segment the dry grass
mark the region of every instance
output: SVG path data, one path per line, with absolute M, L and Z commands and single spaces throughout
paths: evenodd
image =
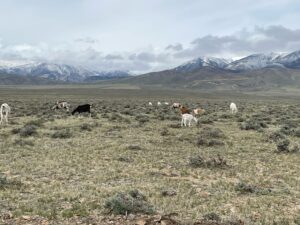
M 80 103 L 94 103 L 92 118 L 84 117 L 72 117 L 65 111 L 50 111 L 51 104 L 59 98 L 49 90 L 44 90 L 44 95 L 28 90 L 21 98 L 17 92 L 1 90 L 5 97 L 0 100 L 7 102 L 12 106 L 13 116 L 9 125 L 0 128 L 0 172 L 5 184 L 0 190 L 0 213 L 2 220 L 12 224 L 32 219 L 38 216 L 58 224 L 71 224 L 75 220 L 86 222 L 88 219 L 98 221 L 108 217 L 104 206 L 106 201 L 116 194 L 138 189 L 159 214 L 177 213 L 180 221 L 196 221 L 214 215 L 224 221 L 239 217 L 246 224 L 298 224 L 300 209 L 300 153 L 278 153 L 276 140 L 267 141 L 271 134 L 278 131 L 288 120 L 300 127 L 299 104 L 285 100 L 274 102 L 268 99 L 259 102 L 249 99 L 235 99 L 239 108 L 239 114 L 235 116 L 230 115 L 228 107 L 230 100 L 209 98 L 191 98 L 188 94 L 180 99 L 172 97 L 164 92 L 151 95 L 144 94 L 140 97 L 132 97 L 131 91 L 126 98 L 123 92 L 118 96 L 111 97 L 106 93 L 92 92 L 89 96 L 88 91 L 71 94 L 69 89 L 60 91 L 59 99 L 69 100 L 73 107 Z M 210 121 L 209 125 L 201 123 L 197 126 L 180 128 L 180 115 L 168 107 L 150 107 L 146 104 L 157 99 L 182 102 L 190 108 L 198 106 L 206 109 L 205 121 Z M 226 167 L 208 166 L 193 167 L 189 165 L 189 158 L 204 154 L 206 161 L 226 159 Z M 240 130 L 241 122 L 257 121 L 267 124 L 259 129 Z M 300 144 L 300 138 L 296 135 L 283 134 L 290 142 L 292 146 Z M 17 131 L 27 126 L 34 126 L 34 135 L 23 135 Z M 221 140 L 222 145 L 199 144 L 199 136 L 204 140 Z M 162 190 L 172 190 L 175 194 L 162 196 Z M 265 191 L 250 191 L 252 186 L 256 190 L 272 190 Z

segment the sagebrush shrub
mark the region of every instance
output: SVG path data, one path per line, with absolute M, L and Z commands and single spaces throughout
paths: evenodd
M 152 214 L 155 212 L 153 206 L 147 202 L 146 197 L 141 193 L 137 190 L 133 190 L 126 193 L 118 193 L 113 196 L 107 200 L 106 201 L 104 205 L 104 209 L 105 207 L 111 213 L 119 215 L 124 215 L 132 213 L 134 214 L 138 213 L 147 214 Z

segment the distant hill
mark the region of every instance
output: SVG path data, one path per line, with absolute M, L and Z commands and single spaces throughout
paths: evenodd
M 66 82 L 61 82 L 55 81 L 45 78 L 36 77 L 32 76 L 24 76 L 8 74 L 1 74 L 0 72 L 0 85 L 41 85 L 58 84 L 62 84 Z

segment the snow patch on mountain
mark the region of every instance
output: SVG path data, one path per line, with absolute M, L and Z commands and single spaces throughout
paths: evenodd
M 203 67 L 222 68 L 224 68 L 233 60 L 220 58 L 208 57 L 201 57 L 190 61 L 175 68 L 175 71 L 180 72 L 190 72 L 194 71 Z
M 19 61 L 8 61 L 0 60 L 0 73 L 17 75 L 24 76 L 32 76 L 41 77 L 53 80 L 61 81 L 74 82 L 80 82 L 88 80 L 95 81 L 93 80 L 109 79 L 123 77 L 130 75 L 126 72 L 120 71 L 101 71 L 89 70 L 82 67 L 63 64 L 49 63 L 41 62 Z M 92 77 L 94 79 L 88 79 Z

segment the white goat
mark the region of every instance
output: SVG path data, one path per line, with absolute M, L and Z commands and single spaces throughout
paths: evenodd
M 3 103 L 0 108 L 0 124 L 2 124 L 3 120 L 4 117 L 5 122 L 8 123 L 8 116 L 11 110 L 10 106 L 6 103 Z
M 168 102 L 164 102 L 165 105 L 169 105 L 169 103 Z
M 57 101 L 56 103 L 52 108 L 53 110 L 60 109 L 67 109 L 65 110 L 69 111 L 70 105 L 69 103 L 65 101 L 60 101 L 62 102 Z
M 181 104 L 180 106 L 180 103 L 173 103 L 172 106 L 172 108 L 176 109 L 174 108 L 180 108 Z
M 152 102 L 149 102 L 148 105 L 151 106 L 153 105 Z
M 190 114 L 182 114 L 182 117 L 181 126 L 184 126 L 182 125 L 187 126 L 187 124 L 190 128 L 192 120 L 194 120 L 197 124 L 198 119 L 197 121 L 197 118 Z
M 161 106 L 161 102 L 159 100 L 157 103 L 157 106 Z
M 231 103 L 230 106 L 230 110 L 231 114 L 234 114 L 238 112 L 238 111 L 237 107 L 235 103 Z

